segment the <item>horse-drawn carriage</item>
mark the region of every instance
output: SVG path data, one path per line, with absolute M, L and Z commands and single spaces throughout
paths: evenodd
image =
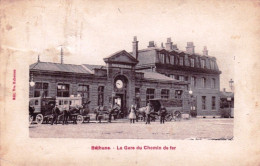
M 29 105 L 29 123 L 31 124 L 33 121 L 37 123 L 37 124 L 41 124 L 43 122 L 44 118 L 50 118 L 48 117 L 52 114 L 52 110 L 56 103 L 56 99 L 53 97 L 48 97 L 44 98 L 40 97 L 36 97 L 34 98 L 30 98 Z
M 166 121 L 176 120 L 180 120 L 183 110 L 182 103 L 182 99 L 150 99 L 149 102 L 151 104 L 151 108 L 150 117 L 151 121 L 154 121 L 159 119 L 159 111 L 161 108 L 161 106 L 164 106 L 166 109 L 167 110 L 165 118 Z M 137 118 L 143 120 L 145 119 L 147 112 L 147 107 L 142 107 L 138 109 L 137 110 Z
M 115 104 L 114 106 L 107 108 L 109 107 L 103 106 L 99 106 L 95 108 L 94 107 L 94 112 L 96 115 L 96 120 L 103 120 L 101 119 L 111 121 L 112 117 L 113 117 L 114 120 L 121 118 L 123 118 L 123 113 L 119 105 Z
M 68 121 L 72 121 L 74 123 L 80 124 L 84 122 L 84 121 L 89 122 L 90 120 L 90 116 L 88 115 L 89 111 L 88 104 L 91 102 L 89 102 L 82 104 L 82 98 L 80 97 L 57 97 L 56 100 L 56 104 L 58 104 L 58 107 L 61 112 L 62 112 L 58 117 L 58 121 L 63 121 L 64 117 L 63 111 L 67 111 L 68 115 Z
M 60 122 L 64 120 L 64 111 L 68 111 L 68 121 L 71 121 L 78 124 L 85 122 L 83 121 L 89 122 L 90 118 L 89 114 L 88 116 L 89 111 L 88 106 L 89 102 L 85 103 L 82 106 L 82 98 L 80 97 L 48 97 L 46 98 L 39 97 L 35 98 L 30 98 L 29 111 L 29 123 L 32 123 L 34 120 L 37 124 L 48 123 L 53 119 L 52 113 L 52 109 L 53 109 L 55 105 L 57 105 L 60 111 L 58 117 L 58 121 Z

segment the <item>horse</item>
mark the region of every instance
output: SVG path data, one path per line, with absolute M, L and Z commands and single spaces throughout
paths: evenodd
M 112 109 L 111 108 L 111 113 L 114 117 L 114 120 L 121 117 L 122 119 L 123 116 L 122 115 L 123 113 L 119 105 L 114 105 Z
M 140 107 L 142 108 L 138 108 L 136 111 L 136 112 L 137 120 L 141 114 L 143 118 L 143 121 L 145 121 L 146 114 L 149 113 L 146 111 L 148 111 L 147 107 Z
M 109 109 L 105 111 L 105 114 L 108 114 L 109 118 L 109 122 L 111 122 L 112 115 L 114 117 L 114 121 L 115 120 L 121 117 L 122 119 L 122 112 L 119 105 L 115 104 L 117 105 L 115 105 L 111 108 L 112 107 L 108 108 Z
M 89 101 L 85 103 L 84 103 L 81 109 L 80 110 L 80 114 L 84 116 L 88 114 L 89 112 L 89 105 L 90 101 Z
M 137 120 L 139 116 L 142 115 L 143 119 L 143 121 L 145 121 L 148 114 L 150 114 L 150 117 L 152 121 L 155 121 L 157 116 L 160 115 L 158 113 L 154 111 L 153 107 L 151 107 L 151 110 L 153 111 L 149 112 L 147 108 L 148 107 L 142 107 L 136 110 L 136 112 Z

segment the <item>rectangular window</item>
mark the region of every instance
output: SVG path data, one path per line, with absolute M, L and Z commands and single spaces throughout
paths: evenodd
M 98 104 L 97 102 L 98 106 L 103 106 L 104 104 L 104 86 L 99 86 L 98 89 Z
M 155 89 L 148 88 L 146 92 L 146 101 L 148 104 L 149 100 L 150 99 L 156 98 L 155 97 Z
M 211 81 L 211 88 L 214 89 L 216 88 L 216 82 L 214 78 L 212 78 Z
M 170 64 L 174 65 L 174 56 L 172 55 L 170 55 Z
M 206 96 L 202 96 L 202 110 L 206 110 Z
M 216 110 L 216 97 L 214 96 L 212 96 L 212 110 Z
M 182 97 L 183 91 L 181 90 L 175 90 L 175 98 L 181 99 Z
M 158 55 L 159 63 L 163 63 L 164 65 L 165 61 L 165 55 L 160 53 Z
M 162 89 L 161 92 L 161 98 L 164 99 L 168 99 L 169 97 L 169 90 L 167 89 Z
M 175 75 L 171 74 L 170 73 L 169 77 L 175 79 Z
M 201 78 L 201 86 L 202 88 L 206 88 L 206 78 L 202 77 L 204 78 Z
M 40 97 L 42 93 L 42 97 L 47 97 L 48 95 L 48 83 L 38 82 L 35 83 L 34 93 L 34 97 Z
M 77 94 L 81 96 L 83 101 L 83 103 L 87 101 L 88 99 L 89 101 L 89 85 L 84 85 L 80 84 L 79 86 L 78 84 Z
M 191 79 L 191 86 L 196 87 L 196 77 L 192 76 Z
M 166 62 L 165 60 L 166 64 L 170 64 L 170 56 L 169 55 L 165 55 L 165 58 Z
M 183 66 L 184 65 L 184 61 L 183 57 L 180 57 L 179 65 Z
M 195 66 L 195 62 L 194 58 L 192 58 L 190 59 L 191 65 L 191 67 L 194 67 Z
M 183 76 L 179 76 L 179 80 L 181 81 L 185 81 L 185 77 Z
M 57 96 L 60 97 L 69 97 L 69 84 L 58 84 L 57 87 Z
M 205 68 L 205 60 L 203 60 L 205 59 L 201 60 L 201 68 Z

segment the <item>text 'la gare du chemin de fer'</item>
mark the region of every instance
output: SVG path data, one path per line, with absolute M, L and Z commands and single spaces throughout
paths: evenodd
M 114 147 L 104 146 L 106 147 L 100 146 L 91 146 L 91 150 L 176 150 L 176 147 L 172 146 L 118 146 Z

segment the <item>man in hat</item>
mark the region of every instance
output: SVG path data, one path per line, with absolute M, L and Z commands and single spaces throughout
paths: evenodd
M 54 108 L 52 109 L 52 113 L 53 117 L 51 125 L 53 125 L 53 124 L 55 120 L 55 124 L 57 124 L 57 119 L 60 112 L 60 111 L 57 104 L 56 104 Z
M 166 108 L 162 105 L 159 111 L 160 119 L 160 123 L 163 124 L 164 124 L 165 120 L 165 115 L 166 117 L 167 112 Z

